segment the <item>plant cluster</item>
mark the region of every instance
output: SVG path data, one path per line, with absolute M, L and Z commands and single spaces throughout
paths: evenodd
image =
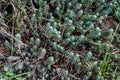
M 105 25 L 105 20 L 114 18 L 114 20 L 118 20 L 117 24 L 119 21 L 118 16 L 119 18 L 119 10 L 117 9 L 120 5 L 115 6 L 117 0 L 11 0 L 7 1 L 3 0 L 0 1 L 0 5 L 2 12 L 0 12 L 0 48 L 3 47 L 5 48 L 7 54 L 0 54 L 1 65 L 0 70 L 0 74 L 3 76 L 0 76 L 1 80 L 7 79 L 10 77 L 11 79 L 24 80 L 30 79 L 33 80 L 106 80 L 114 80 L 119 79 L 118 70 L 120 69 L 120 65 L 117 64 L 117 62 L 120 62 L 120 55 L 118 56 L 112 54 L 115 49 L 119 52 L 120 35 L 119 37 L 120 27 L 115 25 L 111 26 L 111 25 L 106 23 L 108 26 Z M 113 43 L 117 42 L 118 44 Z

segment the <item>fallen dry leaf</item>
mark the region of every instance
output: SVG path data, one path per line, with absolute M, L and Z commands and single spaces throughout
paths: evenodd
M 0 47 L 0 54 L 1 54 L 5 52 L 5 48 L 4 47 Z
M 7 55 L 8 55 L 8 48 L 4 47 L 0 47 L 0 54 Z
M 104 19 L 100 27 L 101 27 L 102 31 L 104 32 L 108 29 L 112 28 L 113 29 L 117 26 L 117 22 L 112 18 L 114 17 L 110 17 L 105 19 Z

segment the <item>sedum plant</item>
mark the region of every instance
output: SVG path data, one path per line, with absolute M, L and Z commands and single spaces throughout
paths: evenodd
M 8 65 L 13 69 L 8 68 L 16 74 L 14 75 L 20 74 L 24 72 L 32 72 L 32 76 L 22 75 L 26 78 L 25 80 L 63 80 L 116 80 L 117 75 L 115 74 L 111 77 L 108 72 L 113 72 L 115 68 L 117 74 L 119 67 L 117 63 L 119 62 L 119 56 L 112 56 L 118 54 L 119 45 L 120 39 L 119 32 L 119 28 L 117 29 L 114 25 L 109 27 L 105 26 L 105 25 L 118 24 L 119 20 L 119 0 L 10 0 L 6 1 L 2 0 L 0 2 L 0 28 L 1 26 L 0 33 L 0 56 L 4 57 L 0 62 L 0 69 L 0 73 L 5 71 L 1 66 Z M 18 60 L 14 60 L 14 58 L 10 59 L 10 56 L 19 57 Z M 105 74 L 102 70 L 101 65 L 105 65 Z M 102 60 L 106 63 L 97 64 L 98 61 L 104 62 Z M 113 64 L 108 64 L 112 62 L 110 61 L 114 62 L 114 67 Z M 15 54 L 19 52 L 21 54 Z M 105 58 L 104 55 L 108 55 Z M 111 21 L 110 24 L 107 23 Z M 111 41 L 111 36 L 113 38 Z M 114 54 L 114 49 L 116 50 Z M 109 67 L 112 69 L 107 69 Z M 5 53 L 4 51 L 5 48 Z
M 85 60 L 88 61 L 92 58 L 93 55 L 91 51 L 87 52 L 85 56 Z

